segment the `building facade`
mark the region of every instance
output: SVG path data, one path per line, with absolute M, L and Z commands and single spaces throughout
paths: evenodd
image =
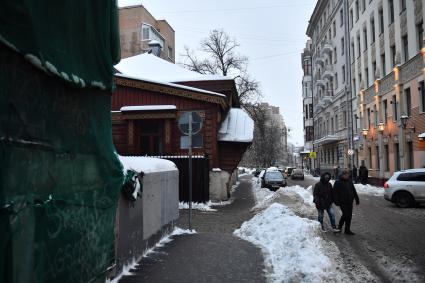
M 124 6 L 119 8 L 120 45 L 121 49 L 121 57 L 122 59 L 147 52 L 152 49 L 152 44 L 157 45 L 159 50 L 157 55 L 162 58 L 171 62 L 175 63 L 175 30 L 170 26 L 166 20 L 156 20 L 143 5 L 134 5 L 132 6 Z
M 425 53 L 423 38 L 425 7 L 423 0 L 375 0 L 371 1 L 357 0 L 350 2 L 349 13 L 350 41 L 352 88 L 357 98 L 353 105 L 356 121 L 354 129 L 356 133 L 355 149 L 359 153 L 358 161 L 363 162 L 369 169 L 369 176 L 381 180 L 388 178 L 396 171 L 404 169 L 423 167 L 425 163 L 425 147 L 423 143 L 417 136 L 425 131 L 425 114 L 424 59 Z
M 311 38 L 311 46 L 312 64 L 313 84 L 314 144 L 317 155 L 317 167 L 323 169 L 332 166 L 348 167 L 353 164 L 357 166 L 364 164 L 369 170 L 369 175 L 374 180 L 381 181 L 390 177 L 394 171 L 425 166 L 425 143 L 420 137 L 425 131 L 425 109 L 424 62 L 425 58 L 424 39 L 424 26 L 425 4 L 423 0 L 319 0 L 312 15 L 307 33 Z M 303 79 L 303 96 L 305 84 Z
M 261 107 L 265 110 L 266 114 L 266 125 L 276 130 L 279 136 L 279 145 L 281 148 L 279 156 L 276 161 L 276 164 L 282 165 L 287 163 L 288 156 L 287 155 L 288 150 L 287 149 L 287 128 L 282 115 L 281 115 L 279 107 L 270 105 L 267 103 L 261 103 Z
M 313 107 L 312 84 L 312 69 L 311 44 L 311 40 L 307 40 L 306 47 L 301 55 L 301 60 L 303 71 L 302 87 L 303 111 L 303 117 L 304 139 L 304 145 L 303 158 L 307 160 L 309 168 L 314 167 L 314 163 L 315 159 L 310 157 L 310 153 L 314 151 L 313 143 L 314 139 L 313 118 Z
M 351 161 L 351 157 L 348 153 L 351 146 L 351 105 L 352 95 L 350 91 L 350 84 L 347 59 L 347 41 L 346 16 L 347 4 L 342 0 L 319 0 L 311 17 L 307 31 L 307 35 L 312 39 L 309 52 L 312 59 L 311 66 L 311 84 L 313 111 L 313 127 L 314 131 L 313 140 L 314 150 L 317 154 L 317 158 L 314 163 L 314 167 L 322 172 L 334 172 L 334 168 L 349 168 Z

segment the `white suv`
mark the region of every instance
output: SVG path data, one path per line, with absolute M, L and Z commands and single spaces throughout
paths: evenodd
M 384 197 L 385 199 L 394 203 L 399 207 L 404 208 L 408 207 L 416 203 L 425 203 L 425 168 L 418 169 L 411 169 L 395 172 L 393 176 L 384 184 Z

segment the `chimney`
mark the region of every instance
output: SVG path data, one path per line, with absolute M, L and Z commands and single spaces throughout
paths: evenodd
M 152 40 L 148 43 L 149 49 L 149 53 L 150 53 L 158 57 L 160 57 L 161 52 L 162 48 L 162 46 L 160 42 L 156 40 Z

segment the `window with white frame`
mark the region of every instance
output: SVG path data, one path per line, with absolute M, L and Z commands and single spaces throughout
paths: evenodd
M 165 44 L 165 41 L 162 35 L 152 26 L 148 24 L 142 23 L 142 40 L 145 41 L 155 40 L 159 42 L 160 43 L 163 48 Z

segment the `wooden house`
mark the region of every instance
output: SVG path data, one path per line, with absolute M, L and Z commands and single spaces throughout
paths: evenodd
M 210 192 L 199 201 L 211 199 L 225 199 L 228 195 L 227 190 L 230 186 L 230 177 L 241 159 L 243 154 L 252 141 L 253 122 L 244 110 L 240 109 L 234 80 L 221 76 L 208 76 L 189 71 L 150 54 L 143 54 L 122 60 L 120 64 L 115 66 L 119 73 L 115 77 L 117 88 L 112 98 L 112 108 L 113 136 L 115 145 L 119 154 L 124 155 L 164 156 L 170 159 L 188 155 L 187 142 L 186 136 L 181 133 L 178 127 L 178 118 L 186 111 L 196 111 L 202 118 L 203 126 L 200 132 L 194 136 L 194 155 L 208 158 L 207 166 L 208 178 L 201 180 Z

